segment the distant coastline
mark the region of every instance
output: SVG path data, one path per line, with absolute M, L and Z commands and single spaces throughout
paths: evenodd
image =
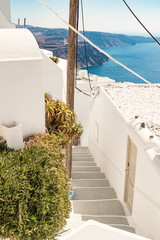
M 54 56 L 65 59 L 67 59 L 68 53 L 68 30 L 66 29 L 55 29 L 38 27 L 30 26 L 29 25 L 25 27 L 28 29 L 32 32 L 36 39 L 39 45 L 39 47 L 48 50 L 52 51 Z M 86 34 L 85 32 L 86 37 L 90 39 L 90 40 L 101 48 L 105 48 L 119 46 L 135 45 L 137 43 L 153 43 L 153 42 L 152 38 L 148 37 L 138 36 L 131 36 L 123 34 L 117 34 L 101 32 L 90 31 L 86 31 Z M 87 50 L 88 66 L 97 66 L 105 64 L 106 61 L 108 61 L 108 58 L 88 44 L 87 45 Z M 84 43 L 83 39 L 79 37 L 78 39 L 78 43 L 77 58 L 78 68 L 81 68 L 86 66 L 85 56 Z

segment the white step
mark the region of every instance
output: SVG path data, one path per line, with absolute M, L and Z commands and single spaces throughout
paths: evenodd
M 105 179 L 105 177 L 104 173 L 98 172 L 89 173 L 85 172 L 73 172 L 72 175 L 72 179 Z
M 72 164 L 73 167 L 78 166 L 97 166 L 95 162 L 81 161 L 73 161 Z
M 125 213 L 122 205 L 119 200 L 115 199 L 116 200 L 88 200 L 90 201 L 85 200 L 81 201 L 82 200 L 74 200 L 73 203 L 73 212 L 78 214 L 97 215 L 118 215 L 125 216 Z
M 92 158 L 94 157 L 90 154 L 86 154 L 82 153 L 83 154 L 76 154 L 78 153 L 74 154 L 73 152 L 72 157 L 75 158 L 80 157 L 87 158 L 91 158 L 92 156 Z
M 75 172 L 100 172 L 100 168 L 96 166 L 75 166 L 77 167 L 73 166 L 72 169 L 73 174 Z
M 107 186 L 105 187 L 109 186 L 109 181 L 105 179 L 86 179 L 88 180 L 84 179 L 72 179 L 72 183 L 73 187 L 103 187 Z
M 76 151 L 72 150 L 72 153 L 75 154 L 90 154 L 92 153 L 88 150 L 78 150 Z
M 88 150 L 88 147 L 86 146 L 73 146 L 72 149 L 72 151 L 77 150 Z
M 109 187 L 96 187 L 98 188 L 94 187 L 95 188 L 91 187 L 93 188 L 74 188 L 74 194 L 72 200 L 88 200 L 105 199 L 115 199 L 116 197 L 116 195 L 114 189 Z
M 129 225 L 127 218 L 128 217 L 122 216 L 106 216 L 108 215 L 104 216 L 100 215 L 101 216 L 91 215 L 82 215 L 81 217 L 83 222 L 84 221 L 92 220 L 105 224 L 113 224 L 117 225 L 115 224 L 124 225 Z
M 75 161 L 83 161 L 81 162 L 87 161 L 88 162 L 89 161 L 94 162 L 94 161 L 93 157 L 73 157 L 72 160 Z
M 131 233 L 135 233 L 135 229 L 133 227 L 124 225 L 112 224 L 110 226 L 123 230 Z

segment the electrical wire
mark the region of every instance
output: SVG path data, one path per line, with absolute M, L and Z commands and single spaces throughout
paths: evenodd
M 137 20 L 141 25 L 149 34 L 155 41 L 156 42 L 160 45 L 160 43 L 152 34 L 144 25 L 135 14 L 126 2 L 125 0 L 122 0 L 132 14 Z
M 105 55 L 113 61 L 119 65 L 133 74 L 145 82 L 149 84 L 151 84 L 151 83 L 141 76 L 123 64 L 115 59 L 106 52 L 100 48 L 91 41 L 78 31 L 71 25 L 68 23 L 60 16 L 50 7 L 44 2 L 41 0 L 37 0 L 39 1 L 46 7 L 55 15 L 64 23 L 71 29 L 84 39 L 91 45 L 96 49 Z
M 89 84 L 91 91 L 92 89 L 89 73 L 88 60 L 87 52 L 87 48 L 86 41 L 84 38 L 84 45 L 85 51 L 86 65 L 88 76 Z M 85 35 L 85 30 L 84 15 L 83 4 L 83 0 L 81 0 L 81 6 L 82 20 L 83 32 L 84 37 Z
M 78 57 L 77 59 L 78 53 L 78 35 L 76 35 L 76 79 L 78 75 L 78 70 L 77 72 L 78 68 Z M 77 31 L 79 27 L 79 0 L 78 1 L 77 14 Z M 77 84 L 77 81 L 76 82 Z
M 93 97 L 92 96 L 86 93 L 77 87 L 75 87 L 78 91 L 89 97 Z
M 78 47 L 78 34 L 76 37 L 76 78 L 78 74 L 77 71 L 78 67 L 77 69 L 78 62 L 77 64 L 77 59 L 78 51 L 77 53 Z M 77 16 L 77 29 L 78 31 L 79 23 L 79 0 L 78 1 Z M 86 93 L 76 86 L 74 87 L 80 92 L 87 96 L 92 97 L 92 96 Z M 76 84 L 77 86 L 77 82 L 76 80 Z

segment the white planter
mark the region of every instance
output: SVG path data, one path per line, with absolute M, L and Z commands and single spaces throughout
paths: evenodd
M 6 126 L 8 125 L 1 125 L 1 134 L 3 138 L 7 141 L 7 146 L 12 149 L 17 150 L 22 149 L 23 145 L 23 136 L 22 125 L 15 122 L 13 123 L 15 124 L 10 125 Z

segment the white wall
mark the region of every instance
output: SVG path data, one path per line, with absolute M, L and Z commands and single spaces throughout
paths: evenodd
M 89 84 L 89 82 L 81 80 L 77 81 L 77 87 L 85 93 L 86 93 L 92 97 L 90 97 L 77 90 L 75 90 L 75 104 L 74 108 L 76 113 L 78 117 L 78 121 L 81 122 L 81 123 L 83 127 L 83 132 L 81 136 L 81 146 L 88 146 L 89 128 L 89 118 L 90 106 L 90 102 L 93 97 L 93 93 L 95 93 L 96 95 L 97 90 L 93 91 L 91 91 Z M 104 80 L 100 81 L 95 81 L 91 82 L 91 87 L 93 88 L 102 85 L 107 85 L 107 84 L 115 82 L 115 81 L 108 79 L 108 81 Z M 82 77 L 87 75 L 87 74 L 86 70 L 82 70 L 84 71 L 80 71 L 79 74 Z
M 62 99 L 65 103 L 66 102 L 66 98 L 67 86 L 67 60 L 59 58 L 58 64 L 57 64 L 60 69 L 62 70 L 63 74 L 63 80 L 62 95 Z
M 0 28 L 13 28 L 16 26 L 13 24 L 11 24 L 11 19 L 10 4 L 10 0 L 1 0 L 0 3 Z
M 1 11 L 8 20 L 9 21 L 11 21 L 11 17 L 10 6 L 10 0 L 1 0 L 0 3 L 0 9 Z
M 106 176 L 109 180 L 111 185 L 115 188 L 119 199 L 122 201 L 124 200 L 125 176 L 127 149 L 127 141 L 129 135 L 137 148 L 137 160 L 136 173 L 134 197 L 132 217 L 137 227 L 141 229 L 146 235 L 154 240 L 160 240 L 160 190 L 159 186 L 160 180 L 160 166 L 158 158 L 155 154 L 153 146 L 160 146 L 160 143 L 156 140 L 149 140 L 150 132 L 146 129 L 140 129 L 139 126 L 140 119 L 129 122 L 127 120 L 123 114 L 114 104 L 103 88 L 101 88 L 100 95 L 92 101 L 92 109 L 90 113 L 89 145 L 90 149 L 102 171 L 105 172 Z M 153 154 L 149 154 L 150 151 Z
M 3 124 L 9 126 L 16 122 L 22 125 L 23 133 L 23 137 L 25 138 L 31 135 L 45 132 L 45 118 L 44 95 L 44 66 L 43 59 L 37 44 L 32 34 L 28 30 L 24 29 L 0 29 L 0 86 L 0 125 Z
M 90 97 L 87 96 L 83 94 L 77 90 L 75 88 L 75 102 L 74 106 L 75 112 L 77 116 L 77 121 L 81 123 L 83 127 L 83 132 L 81 136 L 81 146 L 88 146 L 88 139 L 89 121 L 89 111 L 90 101 Z M 78 86 L 79 88 L 84 90 L 84 85 L 82 88 L 82 84 L 79 84 Z M 86 83 L 83 84 L 86 85 Z M 87 86 L 88 88 L 88 83 Z
M 45 91 L 46 93 L 50 93 L 52 95 L 53 99 L 58 99 L 63 100 L 63 72 L 55 62 L 54 62 L 48 57 L 44 54 L 42 52 L 43 60 L 44 58 L 45 74 Z

